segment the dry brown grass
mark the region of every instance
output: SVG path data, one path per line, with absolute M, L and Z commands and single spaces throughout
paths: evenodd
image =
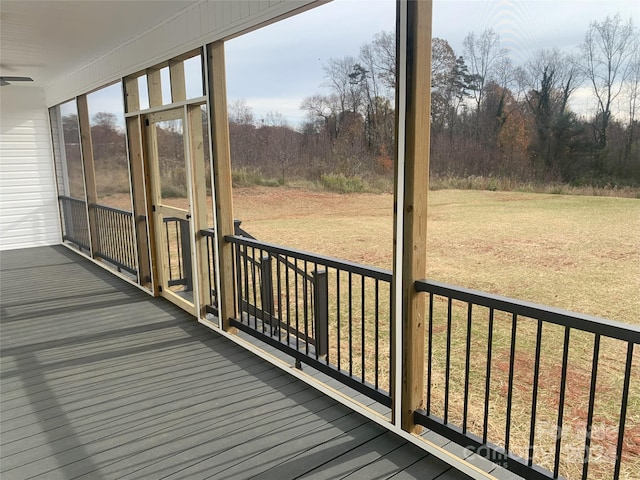
M 428 220 L 428 275 L 431 279 L 625 322 L 640 324 L 640 201 L 634 199 L 502 192 L 442 190 L 431 193 Z M 281 188 L 251 188 L 234 190 L 234 216 L 242 221 L 243 228 L 264 241 L 389 269 L 392 265 L 392 220 L 393 198 L 391 194 L 363 194 L 345 195 L 326 192 Z

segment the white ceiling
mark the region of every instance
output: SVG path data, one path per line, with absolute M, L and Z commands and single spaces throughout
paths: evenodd
M 197 1 L 193 0 L 0 0 L 0 76 L 25 76 L 34 78 L 34 83 L 20 83 L 24 85 L 44 86 L 66 73 L 74 71 L 118 46 L 152 28 Z

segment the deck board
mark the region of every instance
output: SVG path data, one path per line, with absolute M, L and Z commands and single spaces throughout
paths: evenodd
M 196 322 L 194 318 L 163 299 L 155 299 L 66 248 L 59 246 L 10 251 L 0 254 L 1 369 L 0 436 L 1 447 L 0 476 L 4 479 L 106 479 L 211 478 L 222 479 L 367 478 L 436 478 L 443 474 L 466 478 L 446 464 L 255 355 Z

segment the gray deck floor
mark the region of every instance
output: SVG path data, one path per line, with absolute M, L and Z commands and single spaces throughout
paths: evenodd
M 194 318 L 162 299 L 155 299 L 61 246 L 10 251 L 0 253 L 1 377 L 0 477 L 4 480 L 33 478 L 54 479 L 214 478 L 237 479 L 347 478 L 352 479 L 460 479 L 469 478 L 432 456 L 196 322 Z

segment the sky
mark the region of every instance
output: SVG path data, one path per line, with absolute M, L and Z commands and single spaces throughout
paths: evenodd
M 326 93 L 323 66 L 332 58 L 338 59 L 348 55 L 357 57 L 361 46 L 371 41 L 376 33 L 383 31 L 395 32 L 395 0 L 336 0 L 227 41 L 225 47 L 228 101 L 244 100 L 252 109 L 257 122 L 271 112 L 281 113 L 293 127 L 304 121 L 306 113 L 299 108 L 304 97 L 319 93 Z M 489 27 L 500 35 L 501 46 L 509 48 L 514 65 L 519 66 L 537 50 L 556 48 L 566 52 L 574 52 L 583 40 L 590 23 L 620 13 L 625 20 L 631 17 L 636 25 L 640 27 L 640 0 L 433 0 L 433 36 L 447 40 L 457 55 L 463 55 L 462 41 L 469 32 L 480 34 Z M 116 113 L 122 119 L 120 86 L 104 89 L 89 96 L 89 105 L 92 112 L 104 111 Z M 591 116 L 595 108 L 589 87 L 575 91 L 571 106 L 579 115 Z M 186 92 L 192 97 L 201 95 L 202 84 L 197 62 L 186 62 L 187 86 L 195 84 L 195 90 Z M 164 104 L 170 103 L 169 88 L 163 88 Z M 148 102 L 143 102 L 141 108 L 148 108 Z
M 303 97 L 323 92 L 324 74 L 322 67 L 330 58 L 341 58 L 347 55 L 357 56 L 361 45 L 370 42 L 377 31 L 395 31 L 395 0 L 336 0 L 327 4 L 233 39 L 226 43 L 227 79 L 227 90 L 229 102 L 244 98 L 258 120 L 272 110 L 281 113 L 294 125 L 304 120 L 305 114 L 299 107 Z M 573 52 L 582 41 L 591 21 L 600 21 L 619 12 L 625 20 L 632 17 L 637 26 L 640 20 L 640 0 L 433 0 L 433 35 L 448 41 L 457 55 L 461 55 L 463 38 L 470 32 L 481 33 L 489 27 L 500 35 L 501 45 L 510 50 L 513 63 L 517 66 L 525 62 L 534 51 L 556 47 L 565 52 Z M 576 92 L 573 107 L 579 114 L 588 115 L 592 107 L 588 88 Z

